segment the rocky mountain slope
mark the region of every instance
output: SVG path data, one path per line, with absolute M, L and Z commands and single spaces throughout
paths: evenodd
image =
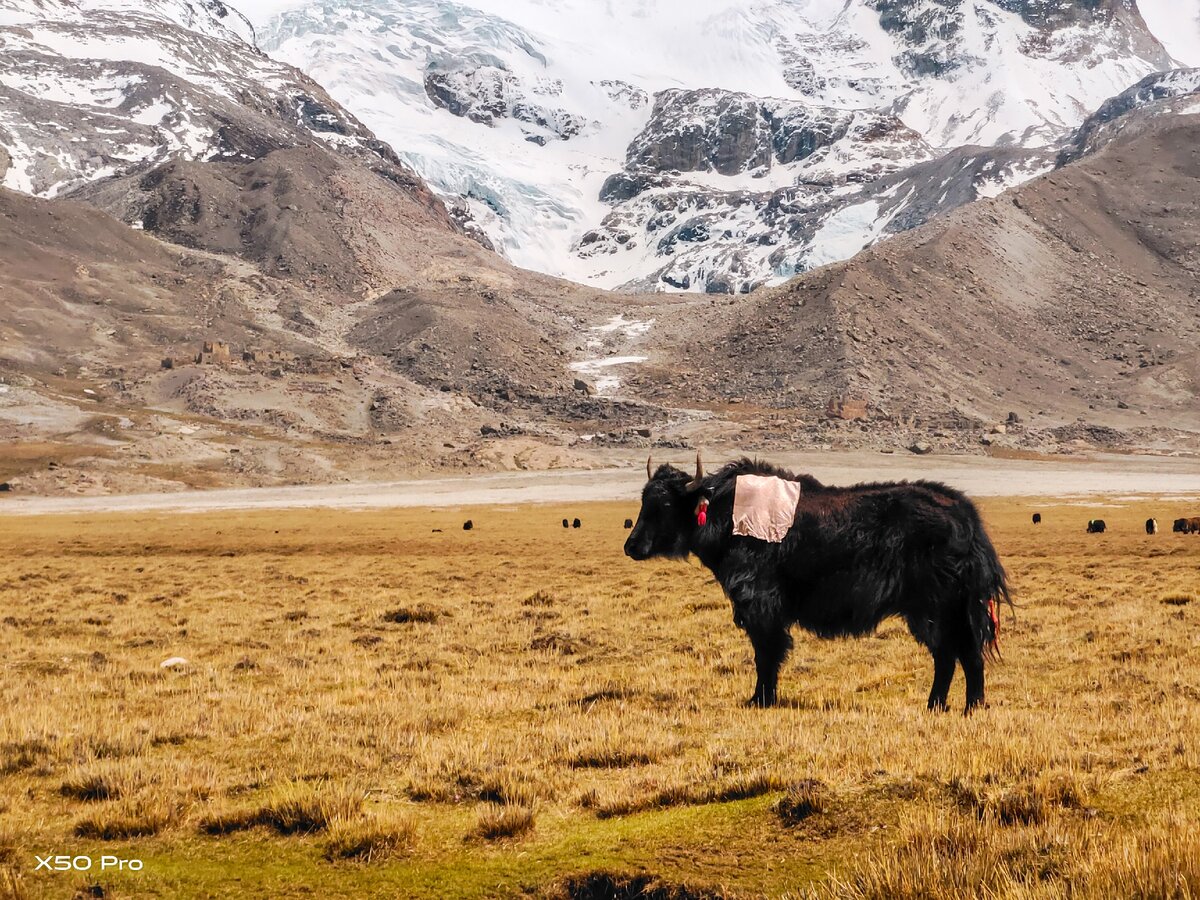
M 831 262 L 965 202 L 997 193 L 1050 169 L 1062 143 L 1095 107 L 1149 74 L 1177 66 L 1131 0 L 760 0 L 750 3 L 637 2 L 615 6 L 574 0 L 549 6 L 530 0 L 372 0 L 366 2 L 301 4 L 257 25 L 263 48 L 309 73 L 395 147 L 444 199 L 464 208 L 506 257 L 523 266 L 611 289 L 738 293 Z M 1187 30 L 1149 0 L 1160 36 Z M 969 174 L 954 170 L 954 161 L 970 157 Z
M 1200 250 L 1200 192 L 1200 96 L 1182 96 L 1112 118 L 1133 92 L 1091 118 L 1083 158 L 994 199 L 977 202 L 838 264 L 699 315 L 639 377 L 638 388 L 666 403 L 681 393 L 779 438 L 856 445 L 890 435 L 897 446 L 952 449 L 986 444 L 1031 449 L 1060 445 L 1152 446 L 1176 432 L 1200 433 Z

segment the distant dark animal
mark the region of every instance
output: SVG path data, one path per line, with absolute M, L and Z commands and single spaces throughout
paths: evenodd
M 984 703 L 984 660 L 997 651 L 998 603 L 1010 600 L 1005 573 L 973 503 L 959 491 L 931 482 L 864 484 L 848 487 L 825 486 L 809 475 L 796 475 L 766 463 L 739 460 L 706 477 L 698 455 L 695 477 L 667 464 L 653 471 L 648 459 L 641 511 L 623 549 L 635 561 L 656 557 L 684 559 L 693 554 L 715 575 L 731 602 L 734 622 L 747 633 L 754 650 L 757 679 L 749 704 L 767 707 L 777 703 L 778 672 L 792 645 L 789 629 L 793 624 L 824 638 L 868 635 L 883 619 L 898 615 L 934 658 L 934 677 L 927 707 L 944 710 L 956 666 L 960 664 L 966 677 L 966 711 Z M 776 476 L 802 485 L 792 526 L 779 544 L 733 534 L 732 519 L 736 482 L 739 475 Z
M 469 531 L 473 529 L 473 520 L 466 520 L 462 527 L 464 531 Z
M 568 519 L 564 518 L 562 521 L 562 526 L 565 530 L 566 529 L 570 527 L 570 524 Z
M 1087 527 L 1087 533 L 1104 533 L 1106 530 L 1106 524 L 1104 520 L 1089 520 Z
M 1188 521 L 1186 518 L 1179 518 L 1174 520 L 1172 530 L 1175 533 L 1187 533 Z
M 0 492 L 10 492 L 12 489 L 12 485 L 8 482 L 0 483 Z
M 439 528 L 434 528 L 433 530 L 432 528 L 432 533 L 442 533 L 443 529 Z
M 1152 518 L 1146 520 L 1145 527 L 1146 533 L 1149 535 L 1153 535 L 1157 533 L 1158 527 L 1156 519 Z
M 624 528 L 627 530 L 632 529 L 633 525 L 633 520 L 627 517 L 624 522 Z
M 1040 513 L 1034 513 L 1032 516 L 1032 524 L 1036 525 L 1040 524 L 1042 520 L 1042 517 Z
M 576 529 L 581 528 L 581 521 L 579 518 L 575 518 L 572 522 L 572 527 Z
M 1187 520 L 1187 533 L 1200 533 L 1200 517 L 1192 517 Z

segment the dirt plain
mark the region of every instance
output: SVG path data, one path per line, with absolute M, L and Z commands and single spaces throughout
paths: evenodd
M 752 683 L 750 653 L 717 586 L 696 564 L 632 563 L 619 552 L 635 502 L 524 506 L 28 516 L 0 518 L 0 897 L 609 896 L 702 897 L 1193 897 L 1200 893 L 1200 631 L 1200 535 L 1144 534 L 1143 520 L 1196 514 L 1196 500 L 1094 496 L 1080 500 L 984 498 L 980 505 L 1016 590 L 1018 609 L 1002 623 L 1003 661 L 989 669 L 989 708 L 970 718 L 924 711 L 931 664 L 897 622 L 860 641 L 822 642 L 802 635 L 783 675 L 781 708 L 764 712 L 741 707 Z M 52 875 L 34 870 L 35 852 L 140 858 L 141 873 Z M 1084 535 L 1083 524 L 1098 515 L 1109 523 L 1106 535 Z M 563 516 L 580 516 L 582 529 L 562 529 Z M 961 679 L 950 698 L 961 709 Z

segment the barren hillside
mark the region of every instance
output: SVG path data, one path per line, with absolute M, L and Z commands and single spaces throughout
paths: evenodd
M 729 398 L 744 399 L 731 413 L 761 429 L 855 442 L 893 433 L 952 447 L 985 442 L 1041 447 L 1057 442 L 1145 446 L 1199 432 L 1200 302 L 1197 292 L 1200 227 L 1200 115 L 1169 116 L 1158 110 L 1123 121 L 1094 154 L 992 200 L 981 201 L 835 265 L 741 301 L 698 312 L 637 382 L 644 395 L 670 403 L 683 396 L 722 407 Z M 863 422 L 818 427 L 828 401 L 848 402 L 852 416 L 868 408 Z

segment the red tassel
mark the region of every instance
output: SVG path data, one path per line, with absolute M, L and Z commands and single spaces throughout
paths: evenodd
M 1000 655 L 1000 645 L 999 641 L 1000 633 L 1000 622 L 997 605 L 995 598 L 990 598 L 988 604 L 988 613 L 993 625 L 993 632 L 994 636 L 991 645 L 998 659 Z
M 707 499 L 701 499 L 698 504 L 696 514 L 697 524 L 702 527 L 706 525 L 707 521 L 707 510 L 709 503 Z

